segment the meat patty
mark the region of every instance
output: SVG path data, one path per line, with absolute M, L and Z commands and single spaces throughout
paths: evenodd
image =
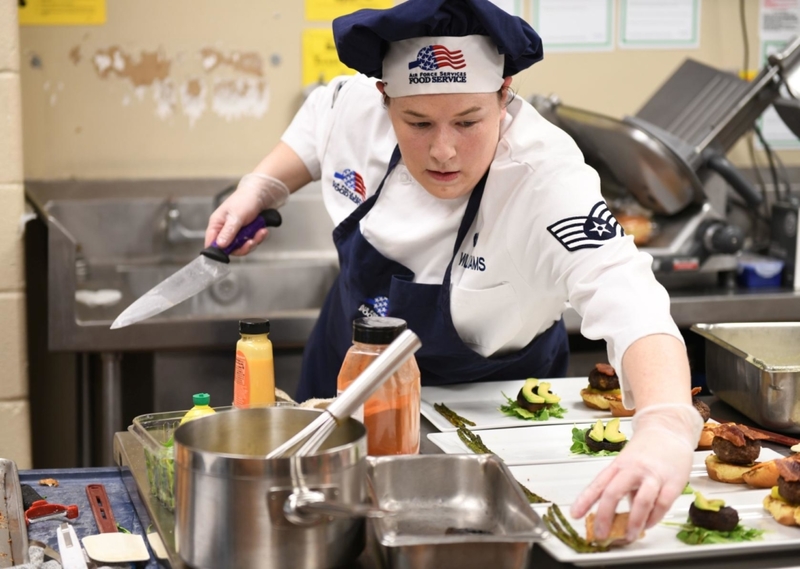
M 737 446 L 729 441 L 718 436 L 715 436 L 712 442 L 712 450 L 718 456 L 719 460 L 730 464 L 745 465 L 751 464 L 758 458 L 761 448 L 760 442 L 756 440 L 745 439 L 745 445 L 741 446 Z
M 783 476 L 779 476 L 778 481 L 778 489 L 780 494 L 784 499 L 793 504 L 800 504 L 800 481 L 796 482 L 789 482 L 784 479 Z
M 612 366 L 605 364 L 596 364 L 595 368 L 591 370 L 588 377 L 590 386 L 595 389 L 602 390 L 620 389 L 619 380 L 617 375 Z
M 719 511 L 715 512 L 698 508 L 692 503 L 689 510 L 689 519 L 693 525 L 711 530 L 720 531 L 732 531 L 739 524 L 739 517 L 738 513 L 734 508 L 727 506 L 722 507 Z
M 704 422 L 708 421 L 710 417 L 710 409 L 708 405 L 696 398 L 693 398 L 692 401 L 693 406 L 695 407 L 700 414 Z

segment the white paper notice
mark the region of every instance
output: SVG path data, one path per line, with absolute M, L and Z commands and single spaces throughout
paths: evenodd
M 699 39 L 701 0 L 621 0 L 619 46 L 623 48 L 644 49 L 682 49 L 699 47 Z
M 520 5 L 522 0 L 490 0 L 491 2 L 512 15 L 521 16 Z
M 588 51 L 610 51 L 613 47 L 613 0 L 535 0 L 532 6 L 533 26 L 542 38 L 545 52 Z
M 767 56 L 782 50 L 792 38 L 800 34 L 800 0 L 761 0 L 760 23 L 761 52 L 759 61 L 765 64 Z M 800 141 L 784 123 L 771 105 L 762 115 L 758 122 L 764 137 L 771 147 L 783 149 L 800 149 Z M 797 84 L 800 77 L 800 72 L 794 71 L 787 80 L 792 85 Z M 756 141 L 757 145 L 761 147 L 760 142 Z

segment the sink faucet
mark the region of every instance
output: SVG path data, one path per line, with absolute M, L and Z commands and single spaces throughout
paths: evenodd
M 167 238 L 169 242 L 175 243 L 196 240 L 203 240 L 205 237 L 205 229 L 190 229 L 184 226 L 181 222 L 181 213 L 175 201 L 170 201 L 169 208 L 167 212 Z M 237 185 L 233 184 L 224 188 L 213 197 L 213 208 L 216 209 L 227 197 L 231 193 L 236 189 Z
M 174 201 L 170 206 L 167 212 L 167 240 L 172 243 L 184 242 L 194 240 L 201 240 L 205 238 L 205 229 L 190 229 L 185 227 L 180 221 L 181 213 Z

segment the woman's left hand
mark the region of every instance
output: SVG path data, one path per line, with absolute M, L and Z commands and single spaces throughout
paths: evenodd
M 582 518 L 594 504 L 598 504 L 594 526 L 595 534 L 600 541 L 608 536 L 618 503 L 627 495 L 630 499 L 630 513 L 626 535 L 627 541 L 635 541 L 644 529 L 652 527 L 659 522 L 685 487 L 691 470 L 693 454 L 702 428 L 702 418 L 690 404 L 659 404 L 638 410 L 633 420 L 634 435 L 617 458 L 592 481 L 571 507 L 572 518 Z

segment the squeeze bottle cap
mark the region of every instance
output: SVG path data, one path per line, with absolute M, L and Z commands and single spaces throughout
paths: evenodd
M 195 406 L 204 406 L 209 405 L 210 401 L 210 394 L 206 393 L 199 393 L 193 395 L 193 402 Z
M 269 333 L 270 329 L 270 321 L 266 319 L 252 318 L 254 319 L 244 319 L 239 321 L 239 332 L 245 334 L 260 334 Z

